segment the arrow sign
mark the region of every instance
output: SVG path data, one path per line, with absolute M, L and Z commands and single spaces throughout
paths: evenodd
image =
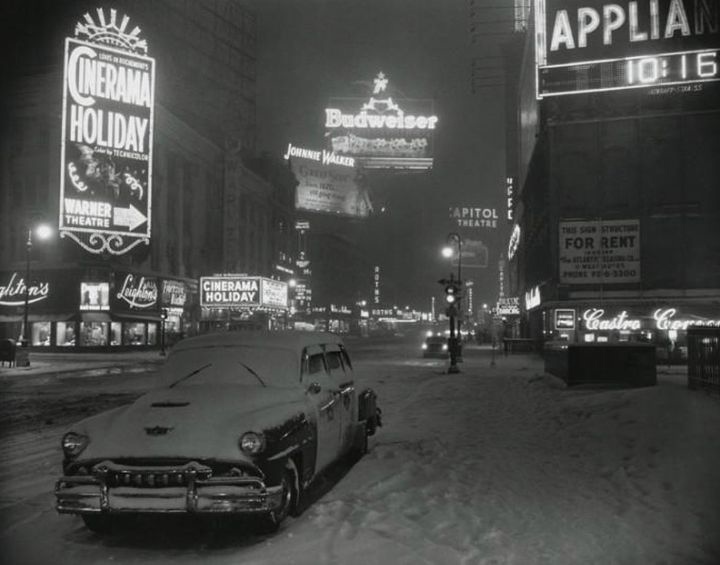
M 130 232 L 132 231 L 147 221 L 147 217 L 143 214 L 131 204 L 128 208 L 114 208 L 113 213 L 113 221 L 116 226 L 126 226 Z

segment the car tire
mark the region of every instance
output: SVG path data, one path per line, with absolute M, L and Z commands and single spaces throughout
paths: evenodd
M 282 522 L 290 515 L 297 511 L 299 504 L 299 486 L 297 470 L 295 464 L 289 459 L 281 477 L 281 485 L 283 486 L 282 505 L 277 509 L 259 518 L 257 525 L 256 532 L 264 534 L 270 534 L 276 532 L 279 528 Z

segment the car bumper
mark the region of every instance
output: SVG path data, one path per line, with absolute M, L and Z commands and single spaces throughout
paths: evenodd
M 91 476 L 71 476 L 64 477 L 57 481 L 55 490 L 57 511 L 61 513 L 80 514 L 94 514 L 106 512 L 145 513 L 218 513 L 245 514 L 266 513 L 279 507 L 282 503 L 282 487 L 267 487 L 260 479 L 244 477 L 221 477 L 195 481 L 185 486 L 142 488 L 127 486 L 108 487 L 102 480 Z

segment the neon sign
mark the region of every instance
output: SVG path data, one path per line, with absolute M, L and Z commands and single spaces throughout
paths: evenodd
M 300 148 L 288 143 L 288 147 L 283 157 L 286 161 L 293 157 L 297 157 L 314 160 L 320 162 L 325 165 L 332 164 L 350 167 L 355 167 L 355 158 L 339 155 L 331 151 L 321 150 L 322 151 Z
M 450 207 L 450 218 L 457 222 L 458 227 L 468 227 L 497 228 L 498 214 L 496 208 L 456 207 Z
M 141 243 L 149 244 L 151 225 L 152 136 L 153 132 L 155 60 L 147 55 L 147 42 L 139 37 L 140 29 L 135 26 L 130 32 L 128 16 L 119 17 L 113 8 L 107 13 L 97 8 L 95 19 L 87 12 L 83 21 L 76 25 L 74 38 L 66 38 L 65 44 L 59 221 L 60 237 L 69 237 L 90 253 L 124 254 Z
M 25 304 L 26 292 L 28 297 L 28 304 L 39 302 L 47 298 L 50 290 L 50 285 L 47 281 L 32 283 L 26 287 L 25 279 L 21 277 L 14 271 L 10 277 L 9 281 L 3 285 L 0 285 L 0 305 L 7 306 L 19 306 Z
M 541 303 L 541 295 L 539 286 L 536 286 L 526 292 L 524 298 L 526 312 L 540 305 Z
M 381 96 L 388 88 L 389 80 L 381 71 L 373 81 L 374 85 L 370 99 L 356 98 L 332 98 L 325 110 L 325 133 L 330 148 L 337 153 L 352 156 L 361 162 L 362 167 L 380 169 L 397 168 L 415 170 L 425 170 L 432 167 L 432 135 L 438 123 L 438 117 L 432 113 L 433 103 L 429 100 L 402 99 L 401 104 L 388 94 Z
M 535 12 L 537 80 L 537 98 L 579 93 L 653 87 L 668 87 L 669 91 L 690 89 L 676 86 L 693 84 L 701 89 L 702 83 L 720 80 L 719 7 L 715 0 L 652 0 L 606 3 L 591 0 L 580 6 L 567 0 L 537 0 Z
M 621 313 L 610 319 L 603 318 L 605 311 L 602 309 L 593 308 L 584 311 L 582 315 L 587 329 L 595 331 L 598 330 L 641 330 L 641 320 L 636 318 L 629 318 L 626 311 L 622 311 Z
M 698 317 L 694 318 L 688 318 L 672 319 L 678 311 L 674 308 L 658 309 L 652 314 L 658 330 L 686 330 L 691 326 L 703 326 L 720 327 L 720 319 L 710 319 Z
M 120 289 L 117 293 L 117 298 L 123 300 L 132 308 L 149 308 L 157 303 L 158 295 L 158 289 L 155 279 L 150 278 L 146 278 L 142 276 L 137 279 L 134 274 L 127 274 Z
M 508 244 L 508 260 L 512 260 L 516 253 L 520 243 L 521 228 L 520 228 L 519 224 L 514 224 L 513 228 Z

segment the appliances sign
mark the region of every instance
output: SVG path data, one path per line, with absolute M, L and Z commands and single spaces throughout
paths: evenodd
M 373 81 L 374 85 L 370 99 L 354 98 L 333 98 L 325 110 L 325 128 L 330 148 L 336 153 L 355 157 L 364 168 L 394 168 L 424 170 L 432 168 L 432 136 L 439 118 L 433 114 L 433 101 L 403 99 L 400 106 L 386 91 L 389 80 L 381 71 Z
M 640 220 L 581 221 L 559 221 L 559 281 L 563 284 L 632 283 L 640 282 Z
M 141 243 L 149 244 L 151 216 L 151 183 L 155 61 L 147 55 L 147 43 L 138 37 L 140 30 L 136 26 L 130 31 L 128 16 L 119 18 L 113 8 L 108 15 L 98 8 L 96 22 L 88 12 L 74 30 L 76 38 L 66 38 L 65 45 L 59 220 L 59 231 L 62 237 L 69 237 L 89 252 L 121 255 Z
M 720 62 L 720 10 L 717 0 L 640 0 L 612 2 L 600 0 L 591 0 L 581 3 L 569 0 L 538 0 L 535 4 L 537 98 L 577 93 L 665 86 L 672 92 L 688 91 L 675 85 L 720 81 L 718 69 Z

